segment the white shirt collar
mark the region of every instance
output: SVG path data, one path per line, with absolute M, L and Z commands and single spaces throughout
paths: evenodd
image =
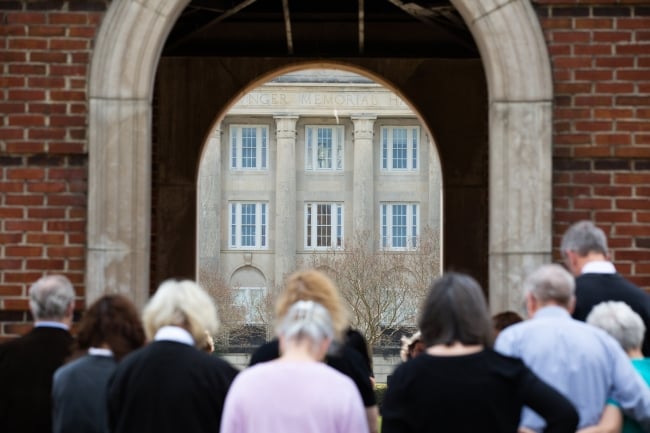
M 194 340 L 190 333 L 186 330 L 180 327 L 176 326 L 164 326 L 159 329 L 156 333 L 154 337 L 154 341 L 172 341 L 194 346 Z
M 581 271 L 582 274 L 589 273 L 608 274 L 612 274 L 616 273 L 616 269 L 612 263 L 608 261 L 597 260 L 595 261 L 591 261 L 586 263 L 583 267 Z
M 69 327 L 65 324 L 61 322 L 52 321 L 48 321 L 42 320 L 44 321 L 37 321 L 34 326 L 35 327 L 46 327 L 57 328 L 62 329 L 68 331 Z
M 91 347 L 87 350 L 89 355 L 98 356 L 109 357 L 113 357 L 113 353 L 110 349 L 104 348 Z

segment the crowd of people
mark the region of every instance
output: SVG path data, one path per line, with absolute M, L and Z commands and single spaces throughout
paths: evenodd
M 402 338 L 401 364 L 393 371 L 380 411 L 375 397 L 371 358 L 363 336 L 351 328 L 347 311 L 335 284 L 320 271 L 309 269 L 295 272 L 287 280 L 276 302 L 276 338 L 256 350 L 248 367 L 240 371 L 212 352 L 212 338 L 219 326 L 216 303 L 196 282 L 170 280 L 162 283 L 140 314 L 126 295 L 106 294 L 89 306 L 76 327 L 75 338 L 71 334 L 75 297 L 71 282 L 59 274 L 42 277 L 29 288 L 30 306 L 35 323 L 29 334 L 0 345 L 0 433 L 130 433 L 157 432 L 292 433 L 371 433 L 384 432 L 576 432 L 585 433 L 650 431 L 650 340 L 646 336 L 650 315 L 650 295 L 618 274 L 609 258 L 605 233 L 588 220 L 570 226 L 560 243 L 565 265 L 545 264 L 529 274 L 521 287 L 527 318 L 512 310 L 491 316 L 481 286 L 469 275 L 449 271 L 433 281 L 418 312 L 417 333 Z

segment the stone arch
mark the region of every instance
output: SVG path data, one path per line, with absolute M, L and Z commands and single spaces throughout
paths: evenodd
M 253 265 L 244 265 L 235 269 L 230 273 L 229 284 L 231 286 L 244 286 L 267 287 L 267 279 L 263 272 Z
M 225 275 L 221 251 L 223 209 L 222 204 L 221 178 L 224 174 L 221 169 L 222 161 L 221 149 L 230 145 L 222 134 L 227 133 L 228 125 L 224 120 L 241 97 L 255 91 L 274 79 L 289 73 L 304 70 L 332 70 L 349 72 L 365 77 L 401 99 L 421 125 L 426 136 L 421 145 L 431 146 L 434 150 L 429 152 L 427 164 L 433 167 L 434 174 L 429 174 L 429 184 L 433 186 L 429 196 L 429 207 L 426 211 L 429 216 L 427 223 L 437 228 L 442 238 L 442 201 L 440 191 L 442 187 L 442 166 L 438 146 L 427 123 L 408 98 L 389 78 L 380 76 L 375 70 L 359 65 L 352 65 L 337 61 L 298 61 L 288 66 L 283 65 L 270 68 L 266 71 L 253 74 L 254 78 L 249 81 L 247 76 L 241 79 L 247 83 L 240 88 L 234 98 L 228 98 L 225 104 L 218 104 L 220 110 L 215 110 L 215 116 L 203 142 L 198 160 L 196 217 L 197 223 L 196 254 L 196 275 L 204 275 L 203 270 L 211 270 L 220 269 Z M 275 110 L 271 113 L 262 114 L 257 110 L 255 116 L 276 116 L 285 111 L 292 117 L 315 116 L 314 110 L 286 108 Z M 271 273 L 269 279 L 279 285 L 282 281 L 275 281 L 276 274 Z M 240 260 L 252 260 L 245 254 Z M 373 240 L 370 245 L 375 245 L 379 240 Z M 241 111 L 233 116 L 242 116 Z M 430 227 L 423 223 L 422 228 Z M 431 197 L 437 194 L 440 198 Z M 443 263 L 439 262 L 439 269 Z
M 151 103 L 155 72 L 166 37 L 189 0 L 127 0 L 111 3 L 97 36 L 89 78 L 89 155 L 86 299 L 91 302 L 106 291 L 129 293 L 140 306 L 147 300 L 149 283 L 151 184 Z M 540 25 L 529 0 L 451 0 L 466 21 L 476 40 L 487 75 L 489 98 L 489 265 L 490 303 L 494 311 L 518 307 L 520 299 L 518 286 L 525 271 L 551 258 L 551 115 L 552 85 L 550 65 Z

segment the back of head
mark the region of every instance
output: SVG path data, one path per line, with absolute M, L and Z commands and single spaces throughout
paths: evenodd
M 219 325 L 216 307 L 211 297 L 195 282 L 188 280 L 179 281 L 173 280 L 167 280 L 161 284 L 144 309 L 143 316 L 144 327 L 148 338 L 152 339 L 156 332 L 164 326 L 178 326 L 187 329 L 193 337 L 197 346 L 203 346 L 206 339 L 206 330 L 211 334 L 216 334 Z
M 591 252 L 599 253 L 608 256 L 608 250 L 607 239 L 604 232 L 588 219 L 572 224 L 563 236 L 561 243 L 561 251 L 563 255 L 568 251 L 574 251 L 579 255 L 584 257 Z
M 566 269 L 559 265 L 555 264 L 548 264 L 540 267 L 528 276 L 524 282 L 524 288 L 525 292 L 534 295 L 532 296 L 543 304 L 552 303 L 567 307 L 573 302 L 575 289 L 575 282 L 574 278 Z
M 300 300 L 308 301 L 310 300 L 322 305 L 329 313 L 331 317 L 335 331 L 336 336 L 339 340 L 343 335 L 348 325 L 348 321 L 346 311 L 341 299 L 337 288 L 333 282 L 323 273 L 314 269 L 310 269 L 293 273 L 287 280 L 285 286 L 276 303 L 276 315 L 279 321 L 286 315 L 293 304 Z
M 524 320 L 521 315 L 514 311 L 505 311 L 496 314 L 492 317 L 494 329 L 497 331 L 501 331 L 507 327 L 520 322 Z
M 100 347 L 104 344 L 107 344 L 118 361 L 128 353 L 142 346 L 145 342 L 145 333 L 136 307 L 129 299 L 124 296 L 116 294 L 109 294 L 101 297 L 89 307 L 80 321 L 77 342 L 79 349 L 86 350 L 91 347 Z
M 29 290 L 30 298 L 30 308 L 35 320 L 47 320 L 60 321 L 64 319 L 68 313 L 71 305 L 74 301 L 75 295 L 74 289 L 70 281 L 64 275 L 49 275 L 41 278 L 32 285 Z
M 326 308 L 319 304 L 313 301 L 298 301 L 291 306 L 277 328 L 278 335 L 289 341 L 296 341 L 307 340 L 316 345 L 325 340 L 331 340 L 334 335 L 333 323 L 331 317 Z
M 642 318 L 635 312 L 626 303 L 618 301 L 606 301 L 595 306 L 587 317 L 586 322 L 604 330 L 620 343 L 623 349 L 627 352 L 634 349 L 640 349 L 646 329 Z
M 464 274 L 451 272 L 445 274 L 433 281 L 422 305 L 418 321 L 423 341 L 427 347 L 438 344 L 450 345 L 457 342 L 467 345 L 480 344 L 486 346 L 490 346 L 492 342 L 492 325 L 486 302 L 480 286 L 473 278 Z

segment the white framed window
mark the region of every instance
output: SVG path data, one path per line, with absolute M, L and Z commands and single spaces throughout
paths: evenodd
M 381 144 L 382 148 L 381 159 L 381 169 L 387 171 L 391 171 L 395 170 L 399 171 L 414 170 L 418 169 L 419 164 L 418 160 L 419 156 L 419 127 L 410 126 L 408 127 L 381 127 Z
M 230 166 L 233 169 L 250 170 L 262 170 L 267 169 L 268 163 L 268 127 L 261 125 L 230 125 L 230 145 Z
M 384 249 L 401 250 L 416 249 L 418 245 L 419 231 L 419 205 L 414 203 L 382 203 L 380 207 L 380 213 L 381 217 L 380 226 L 380 247 Z
M 343 126 L 306 126 L 305 137 L 305 168 L 309 171 L 338 171 L 343 170 L 344 140 L 344 131 Z
M 265 301 L 267 293 L 267 287 L 238 287 L 234 289 L 233 304 L 241 311 L 246 324 L 261 324 L 265 323 L 266 315 L 266 310 Z
M 339 248 L 343 248 L 343 205 L 340 203 L 307 203 L 305 206 L 305 249 L 318 249 Z
M 237 249 L 267 249 L 268 208 L 267 203 L 261 202 L 232 202 L 229 204 L 230 224 L 229 247 Z

